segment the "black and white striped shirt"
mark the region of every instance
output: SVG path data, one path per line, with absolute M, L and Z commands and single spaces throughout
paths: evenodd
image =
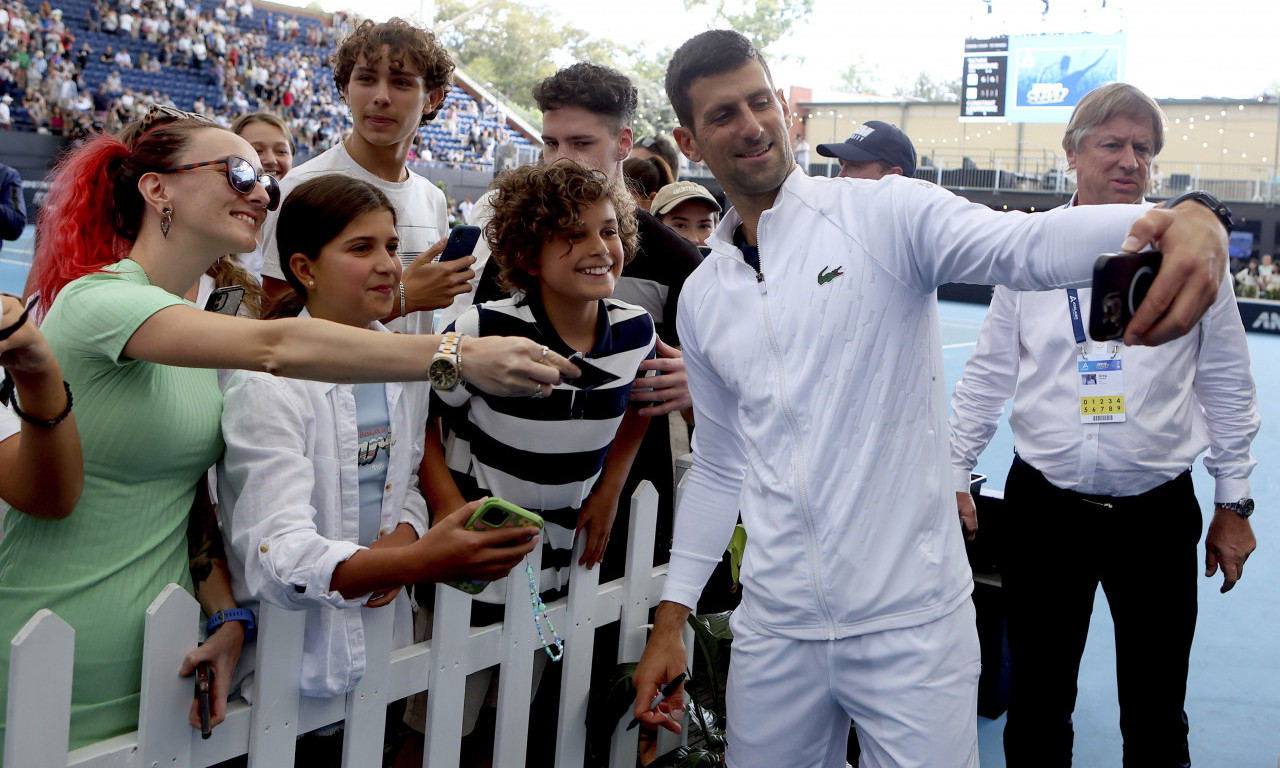
M 562 382 L 544 398 L 500 397 L 486 393 L 468 384 L 452 392 L 436 393 L 433 404 L 445 423 L 445 458 L 464 498 L 474 499 L 487 494 L 500 497 L 541 515 L 545 519 L 543 568 L 569 565 L 578 511 L 599 479 L 607 453 L 628 406 L 630 390 L 641 361 L 655 356 L 656 335 L 653 320 L 643 308 L 611 299 L 601 300 L 594 348 L 583 357 L 593 365 L 618 376 L 618 380 L 586 391 Z M 482 303 L 465 311 L 449 328 L 470 336 L 502 335 L 527 337 L 567 357 L 576 353 L 557 334 L 536 296 Z

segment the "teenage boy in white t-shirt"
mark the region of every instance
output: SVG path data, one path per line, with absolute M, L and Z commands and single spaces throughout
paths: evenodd
M 406 161 L 418 127 L 434 117 L 452 84 L 453 61 L 432 33 L 395 18 L 379 25 L 366 20 L 330 56 L 336 86 L 351 111 L 355 128 L 344 141 L 293 170 L 281 184 L 283 198 L 304 181 L 325 174 L 336 173 L 367 181 L 382 190 L 396 207 L 401 247 L 399 253 L 405 265 L 399 299 L 386 323 L 389 329 L 400 332 L 431 333 L 431 310 L 450 305 L 454 295 L 469 291 L 472 256 L 445 263 L 435 263 L 448 231 L 446 197 L 432 182 L 408 169 Z M 263 287 L 274 296 L 286 287 L 275 240 L 276 214 L 270 215 L 263 229 Z

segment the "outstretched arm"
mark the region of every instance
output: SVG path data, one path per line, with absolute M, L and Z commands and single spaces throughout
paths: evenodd
M 291 318 L 265 321 L 226 316 L 176 304 L 160 310 L 141 323 L 123 348 L 124 357 L 177 366 L 255 370 L 286 377 L 346 383 L 426 380 L 428 366 L 440 343 L 442 336 L 380 333 L 313 318 Z M 462 345 L 463 378 L 488 392 L 506 396 L 528 396 L 537 384 L 555 384 L 561 375 L 574 376 L 581 372 L 562 356 L 552 351 L 542 361 L 542 346 L 529 339 L 492 336 L 488 337 L 464 337 Z

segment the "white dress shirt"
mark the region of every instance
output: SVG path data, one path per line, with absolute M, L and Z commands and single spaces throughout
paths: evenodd
M 369 594 L 349 599 L 329 587 L 335 567 L 359 551 L 359 497 L 356 407 L 352 386 L 281 378 L 264 373 L 237 371 L 226 394 L 222 421 L 226 451 L 218 467 L 221 522 L 228 545 L 228 558 L 236 603 L 265 600 L 290 608 L 307 610 L 302 677 L 302 692 L 314 696 L 333 696 L 351 690 L 363 676 L 365 659 L 361 609 Z M 418 468 L 423 454 L 429 387 L 426 383 L 387 383 L 385 387 L 390 424 L 391 444 L 379 535 L 389 534 L 401 523 L 409 523 L 420 536 L 427 530 L 427 507 L 418 487 Z M 411 638 L 411 619 L 404 591 L 385 610 L 396 611 L 396 637 L 407 643 Z
M 970 471 L 997 428 L 1007 398 L 1015 398 L 1010 420 L 1017 454 L 1060 488 L 1093 495 L 1126 496 L 1141 494 L 1183 473 L 1207 447 L 1204 465 L 1216 479 L 1215 501 L 1232 503 L 1250 495 L 1248 478 L 1256 463 L 1248 448 L 1260 425 L 1245 336 L 1229 275 L 1220 284 L 1218 298 L 1196 328 L 1182 337 L 1157 347 L 1127 347 L 1115 341 L 1103 354 L 1113 351 L 1122 359 L 1126 420 L 1119 423 L 1081 424 L 1077 361 L 1079 350 L 1068 311 L 1067 291 L 1019 292 L 997 287 L 973 354 L 954 393 L 950 420 L 954 490 L 968 491 Z M 1083 326 L 1088 328 L 1091 290 L 1079 289 Z

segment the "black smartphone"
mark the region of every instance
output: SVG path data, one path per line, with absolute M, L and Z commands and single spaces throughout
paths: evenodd
M 212 690 L 215 674 L 209 662 L 200 662 L 197 667 L 195 685 L 195 695 L 198 701 L 198 707 L 201 726 L 201 733 L 202 739 L 209 739 L 211 735 L 211 702 Z
M 1123 336 L 1128 324 L 1137 310 L 1158 273 L 1163 254 L 1153 251 L 1141 253 L 1113 253 L 1103 254 L 1095 261 L 1093 279 L 1089 331 L 1090 337 L 1097 341 L 1117 339 Z
M 244 286 L 226 286 L 214 290 L 207 301 L 204 310 L 227 315 L 235 315 L 241 305 L 245 291 Z
M 440 263 L 457 259 L 469 255 L 473 252 L 481 234 L 481 228 L 473 225 L 458 225 L 452 229 L 444 251 L 439 258 Z
M 591 390 L 618 380 L 620 377 L 586 361 L 581 354 L 577 353 L 568 359 L 581 370 L 582 374 L 575 378 L 564 378 L 565 383 L 573 387 L 584 390 Z

